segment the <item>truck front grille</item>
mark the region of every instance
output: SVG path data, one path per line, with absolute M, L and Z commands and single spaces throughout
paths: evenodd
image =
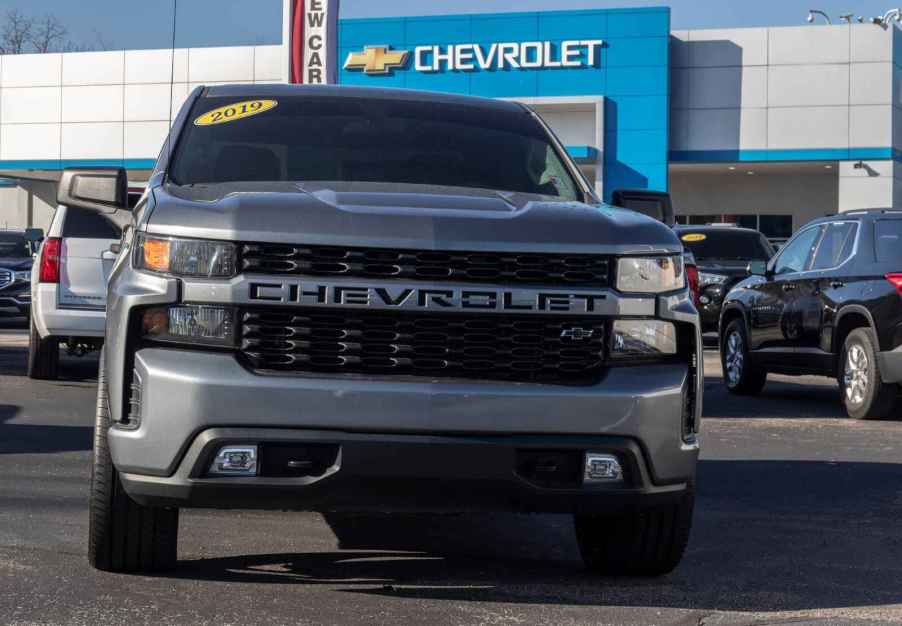
M 241 266 L 245 272 L 282 275 L 334 276 L 338 277 L 419 280 L 433 280 L 504 284 L 540 284 L 547 287 L 571 287 L 602 288 L 610 285 L 610 257 L 587 254 L 551 254 L 404 250 L 253 243 L 242 245 Z
M 605 322 L 598 318 L 562 318 L 558 316 L 442 315 L 403 312 L 315 311 L 299 309 L 248 309 L 241 312 L 242 330 L 241 353 L 249 368 L 260 373 L 303 373 L 414 376 L 431 379 L 452 378 L 576 385 L 594 384 L 601 375 L 604 359 Z
M 14 275 L 12 271 L 7 269 L 0 269 L 0 289 L 3 289 L 7 287 L 12 284 Z

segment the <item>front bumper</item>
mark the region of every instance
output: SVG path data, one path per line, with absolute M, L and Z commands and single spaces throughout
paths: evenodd
M 722 301 L 712 302 L 701 305 L 699 312 L 702 332 L 717 332 L 719 329 L 720 316 L 722 308 Z
M 894 350 L 878 353 L 877 357 L 882 377 L 884 382 L 889 384 L 902 383 L 902 346 Z
M 19 286 L 22 284 L 0 291 L 0 312 L 14 314 L 21 314 L 28 315 L 31 304 L 31 297 L 28 285 Z
M 208 429 L 196 437 L 174 475 L 166 477 L 120 474 L 128 495 L 146 506 L 272 509 L 328 511 L 433 512 L 494 511 L 574 513 L 596 513 L 655 506 L 679 498 L 687 488 L 686 482 L 655 487 L 642 448 L 634 441 L 624 437 L 581 436 L 433 436 L 255 428 Z M 339 451 L 335 463 L 319 477 L 287 477 L 217 478 L 205 477 L 205 471 L 221 445 L 249 442 L 265 445 L 305 445 L 336 446 Z M 542 454 L 551 450 L 581 458 L 586 450 L 616 455 L 624 469 L 623 482 L 584 486 L 580 478 L 568 485 L 539 484 L 524 458 L 531 453 Z
M 140 399 L 138 428 L 113 427 L 108 434 L 113 462 L 121 473 L 165 477 L 174 475 L 183 463 L 186 451 L 199 434 L 211 428 L 255 427 L 324 430 L 352 433 L 388 433 L 449 436 L 463 435 L 554 435 L 627 437 L 639 443 L 649 457 L 649 473 L 654 484 L 682 483 L 693 475 L 699 447 L 683 442 L 684 403 L 693 378 L 688 364 L 667 364 L 612 368 L 598 385 L 578 387 L 464 381 L 431 383 L 365 378 L 332 378 L 312 376 L 258 376 L 243 368 L 231 354 L 147 347 L 135 354 L 134 377 Z

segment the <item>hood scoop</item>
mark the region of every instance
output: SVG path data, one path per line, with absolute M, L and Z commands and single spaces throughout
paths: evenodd
M 319 201 L 336 209 L 350 212 L 383 213 L 397 214 L 407 212 L 414 212 L 419 215 L 459 215 L 469 217 L 478 217 L 479 212 L 495 218 L 502 214 L 511 214 L 525 209 L 530 202 L 521 194 L 456 188 L 372 183 L 348 184 L 336 187 L 307 183 L 297 184 L 298 189 Z

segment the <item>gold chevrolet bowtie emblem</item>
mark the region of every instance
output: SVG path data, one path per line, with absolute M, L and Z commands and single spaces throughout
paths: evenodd
M 349 54 L 344 67 L 346 69 L 362 70 L 367 74 L 389 74 L 392 69 L 404 67 L 410 54 L 406 51 L 390 51 L 387 46 L 366 46 L 363 52 L 353 52 Z

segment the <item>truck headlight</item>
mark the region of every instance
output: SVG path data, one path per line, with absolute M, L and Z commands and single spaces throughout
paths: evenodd
M 233 243 L 223 242 L 162 237 L 141 234 L 136 241 L 135 266 L 141 269 L 178 276 L 213 278 L 226 278 L 234 276 L 236 272 L 236 247 Z
M 677 351 L 677 335 L 675 325 L 670 322 L 654 320 L 617 320 L 613 322 L 611 344 L 611 355 L 615 358 L 636 358 L 675 355 Z
M 235 347 L 235 311 L 229 308 L 210 306 L 179 305 L 167 307 L 157 307 L 148 309 L 144 312 L 142 322 L 144 337 L 155 341 L 196 344 L 223 347 Z
M 684 288 L 686 284 L 683 257 L 679 256 L 644 257 L 625 257 L 619 259 L 617 269 L 617 289 L 623 292 L 632 293 L 647 293 L 654 294 L 674 291 Z
M 31 270 L 26 270 L 24 271 L 18 271 L 14 272 L 14 280 L 21 282 L 31 282 Z

